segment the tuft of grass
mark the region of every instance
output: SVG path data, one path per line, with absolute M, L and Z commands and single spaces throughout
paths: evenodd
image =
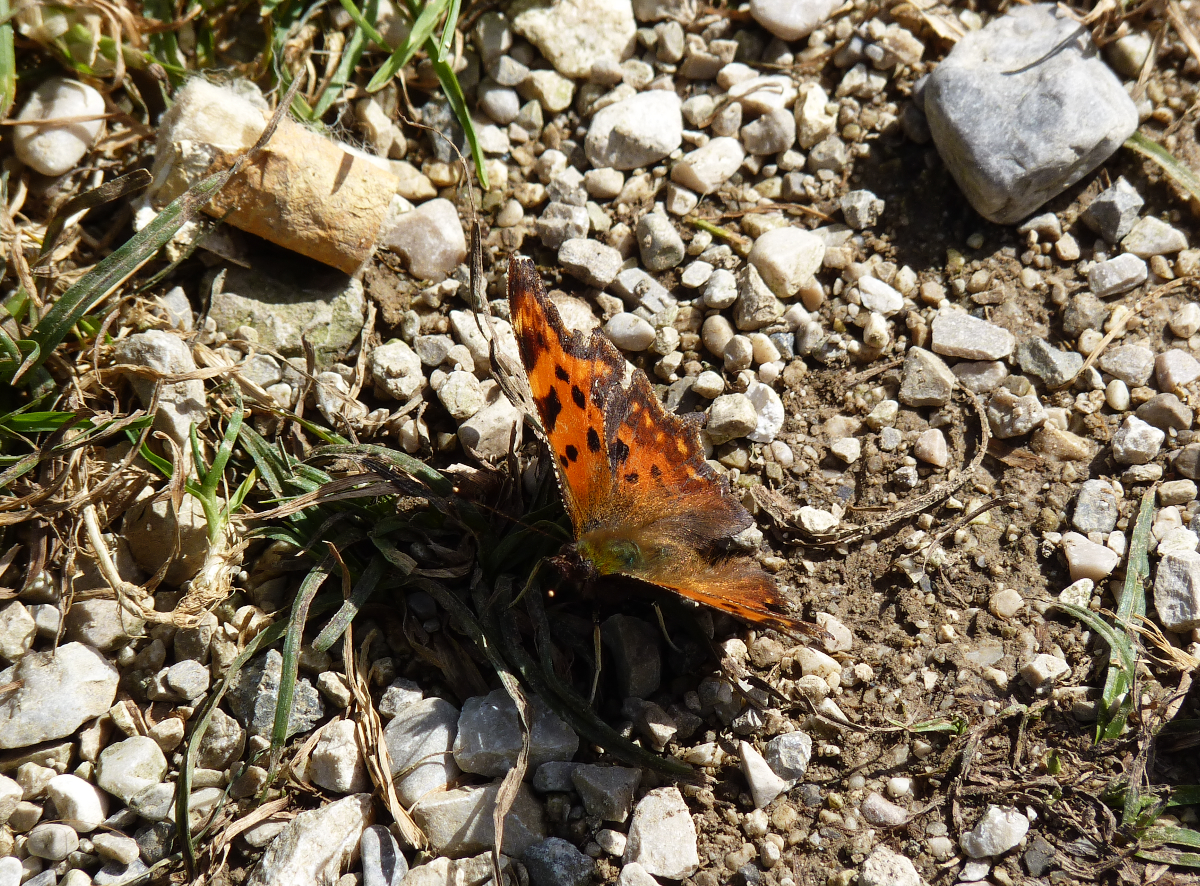
M 584 738 L 629 764 L 646 767 L 673 779 L 692 780 L 695 772 L 688 765 L 647 750 L 621 736 L 598 715 L 584 697 L 557 675 L 551 629 L 536 582 L 518 599 L 514 599 L 515 575 L 530 574 L 536 561 L 558 548 L 558 538 L 505 520 L 487 519 L 482 508 L 460 497 L 451 479 L 413 457 L 380 447 L 337 443 L 315 449 L 304 463 L 270 445 L 245 424 L 239 438 L 275 498 L 275 510 L 258 515 L 264 522 L 256 534 L 293 544 L 301 555 L 313 560 L 291 611 L 273 743 L 275 763 L 285 738 L 296 670 L 288 665 L 297 651 L 310 608 L 322 601 L 337 612 L 320 628 L 314 646 L 327 650 L 340 638 L 374 593 L 387 591 L 402 600 L 404 594 L 424 590 L 446 614 L 443 631 L 449 643 L 457 633 L 510 693 L 534 691 Z M 474 555 L 462 565 L 424 566 L 400 548 L 408 543 L 433 551 L 463 551 L 465 539 Z M 474 695 L 474 687 L 460 679 L 475 668 L 474 659 L 447 662 L 432 648 L 417 652 L 443 669 L 448 684 Z M 371 472 L 336 478 L 313 466 L 314 461 L 332 459 L 367 465 Z M 527 638 L 515 610 L 522 599 L 533 631 L 534 653 L 526 649 Z M 321 592 L 331 578 L 341 579 L 342 594 Z M 396 508 L 397 496 L 419 507 Z
M 213 174 L 196 184 L 161 211 L 149 224 L 97 264 L 57 299 L 26 334 L 16 340 L 0 327 L 0 385 L 8 387 L 28 387 L 43 380 L 43 366 L 57 347 L 70 335 L 92 310 L 155 256 L 175 235 L 223 186 L 231 176 L 233 169 Z M 9 300 L 9 313 L 18 319 L 24 318 L 27 305 Z M 15 298 L 30 295 L 22 289 Z
M 1135 626 L 1146 611 L 1145 586 L 1149 578 L 1149 561 L 1148 552 L 1154 509 L 1155 489 L 1146 490 L 1142 498 L 1132 535 L 1125 579 L 1115 616 L 1115 627 L 1089 609 L 1058 601 L 1052 603 L 1053 607 L 1072 615 L 1105 640 L 1110 649 L 1110 658 L 1100 702 L 1094 739 L 1095 743 L 1120 737 L 1133 710 L 1133 689 L 1140 649 Z
M 485 192 L 489 187 L 483 154 L 469 109 L 463 91 L 449 60 L 449 50 L 457 23 L 459 4 L 456 0 L 432 0 L 423 5 L 417 0 L 405 0 L 404 7 L 412 23 L 412 29 L 408 38 L 392 53 L 367 86 L 369 93 L 382 89 L 421 48 L 425 50 L 448 102 L 466 136 L 475 165 L 477 178 Z M 340 0 L 342 6 L 356 23 L 377 45 L 386 50 L 388 47 L 382 36 L 366 19 L 351 0 Z M 437 21 L 445 13 L 441 40 L 433 36 Z

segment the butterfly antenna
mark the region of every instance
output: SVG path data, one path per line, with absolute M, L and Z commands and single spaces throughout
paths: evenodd
M 537 561 L 530 574 L 528 579 L 517 596 L 510 603 L 508 608 L 512 608 L 525 597 L 526 593 L 531 589 L 536 578 L 547 558 L 543 557 Z

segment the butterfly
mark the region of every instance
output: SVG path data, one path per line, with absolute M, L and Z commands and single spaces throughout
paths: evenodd
M 807 632 L 808 626 L 787 615 L 775 582 L 752 557 L 731 548 L 731 538 L 753 524 L 753 518 L 732 495 L 726 481 L 706 463 L 697 421 L 668 413 L 654 393 L 644 371 L 630 368 L 618 349 L 598 329 L 588 335 L 567 329 L 530 259 L 514 255 L 509 264 L 508 291 L 511 321 L 531 392 L 554 463 L 566 511 L 572 524 L 575 539 L 559 555 L 586 584 L 613 575 L 651 584 L 753 624 L 792 633 Z

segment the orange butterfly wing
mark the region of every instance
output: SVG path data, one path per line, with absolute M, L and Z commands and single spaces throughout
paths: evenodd
M 624 362 L 616 363 L 603 346 L 615 353 L 615 348 L 601 335 L 588 340 L 580 333 L 567 330 L 553 304 L 549 301 L 532 260 L 515 256 L 510 263 L 508 283 L 511 321 L 531 390 L 555 463 L 565 506 L 577 534 L 591 521 L 594 508 L 610 496 L 613 483 L 607 460 L 607 445 L 603 437 L 605 391 L 619 386 Z
M 626 382 L 626 359 L 599 330 L 590 336 L 568 331 L 547 295 L 531 260 L 514 256 L 509 268 L 509 296 L 512 323 L 531 389 L 555 463 L 565 504 L 577 538 L 576 549 L 603 574 L 619 573 L 663 587 L 695 601 L 751 622 L 791 632 L 806 630 L 801 623 L 787 616 L 775 583 L 752 558 L 728 551 L 730 538 L 754 523 L 750 516 L 706 462 L 696 422 L 666 412 L 640 369 Z M 633 544 L 639 556 L 630 562 L 611 559 L 608 554 Z

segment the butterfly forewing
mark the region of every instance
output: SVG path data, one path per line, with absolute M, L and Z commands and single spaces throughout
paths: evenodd
M 624 369 L 605 356 L 602 345 L 613 346 L 601 337 L 588 340 L 581 334 L 567 330 L 553 304 L 549 300 L 531 259 L 513 257 L 509 270 L 509 295 L 512 325 L 541 422 L 553 455 L 566 509 L 577 533 L 597 520 L 596 509 L 612 497 L 613 479 L 609 468 L 608 443 L 604 435 L 603 391 L 620 384 L 618 372 Z

